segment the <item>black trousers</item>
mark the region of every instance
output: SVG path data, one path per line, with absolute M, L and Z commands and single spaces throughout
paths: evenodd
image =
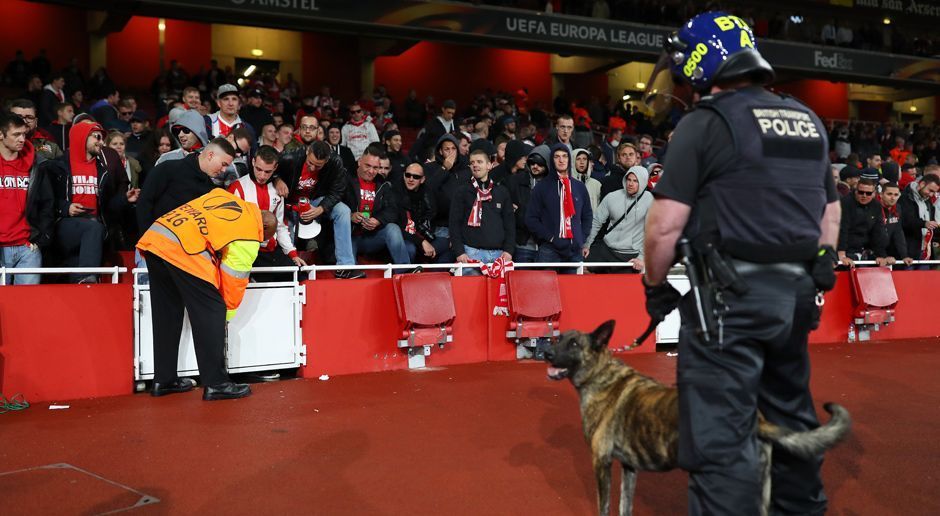
M 763 265 L 756 271 L 741 273 L 751 290 L 741 298 L 730 294 L 724 296 L 729 309 L 724 318 L 723 340 L 706 342 L 695 332 L 694 300 L 688 295 L 679 303 L 682 322 L 679 343 L 678 381 L 680 413 L 679 466 L 690 472 L 689 493 L 689 515 L 712 514 L 738 515 L 759 513 L 761 491 L 756 421 L 758 409 L 771 422 L 798 431 L 805 431 L 819 426 L 809 387 L 810 367 L 807 351 L 808 336 L 815 308 L 813 282 L 805 270 L 770 270 Z M 824 514 L 827 505 L 819 472 L 823 457 L 805 461 L 775 448 L 773 452 L 771 514 Z
M 194 345 L 202 385 L 215 385 L 229 381 L 224 362 L 224 353 L 226 322 L 226 306 L 220 293 L 213 285 L 182 270 L 151 253 L 145 253 L 150 282 L 153 335 L 154 382 L 167 383 L 177 379 L 179 343 L 183 327 L 184 307 L 188 313 L 193 335 Z
M 592 245 L 590 249 L 590 253 L 585 261 L 590 262 L 601 263 L 605 262 L 609 263 L 620 262 L 626 263 L 640 255 L 637 253 L 625 253 L 614 251 L 601 239 L 597 239 Z M 609 273 L 634 273 L 639 271 L 627 268 L 592 268 L 591 272 L 604 274 Z
M 104 225 L 93 217 L 63 217 L 56 225 L 56 240 L 60 250 L 65 255 L 67 265 L 79 267 L 102 267 L 103 247 L 106 234 Z M 73 274 L 71 280 L 77 282 L 84 278 L 82 274 Z

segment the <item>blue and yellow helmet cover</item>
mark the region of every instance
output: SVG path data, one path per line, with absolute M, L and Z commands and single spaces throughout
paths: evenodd
M 720 74 L 721 68 L 730 57 L 742 52 L 757 52 L 757 44 L 752 30 L 743 19 L 726 13 L 713 11 L 697 15 L 668 37 L 665 46 L 673 74 L 678 76 L 689 82 L 696 89 L 706 89 Z

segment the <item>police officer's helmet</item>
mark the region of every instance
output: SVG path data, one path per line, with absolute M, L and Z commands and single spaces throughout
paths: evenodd
M 664 45 L 674 74 L 691 83 L 696 90 L 705 90 L 717 81 L 748 77 L 758 84 L 773 81 L 774 72 L 771 66 L 758 52 L 754 35 L 750 27 L 741 18 L 721 12 L 713 11 L 697 15 L 668 37 Z

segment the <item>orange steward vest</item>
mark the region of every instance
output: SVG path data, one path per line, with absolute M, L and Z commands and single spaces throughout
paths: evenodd
M 215 255 L 232 242 L 241 241 L 262 242 L 263 232 L 261 213 L 256 205 L 246 202 L 225 190 L 218 188 L 159 217 L 140 239 L 137 248 L 154 254 L 180 269 L 221 288 L 219 257 Z

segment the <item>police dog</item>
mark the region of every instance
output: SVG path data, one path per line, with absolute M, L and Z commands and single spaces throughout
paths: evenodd
M 593 467 L 596 478 L 599 514 L 605 516 L 609 514 L 612 461 L 619 460 L 622 466 L 620 516 L 631 515 L 637 471 L 667 471 L 677 467 L 678 443 L 678 391 L 640 373 L 612 356 L 607 346 L 616 322 L 609 320 L 588 334 L 577 331 L 567 331 L 546 351 L 545 358 L 549 363 L 548 375 L 551 380 L 570 379 L 579 394 L 584 435 L 592 451 Z M 824 408 L 832 415 L 829 423 L 811 431 L 795 432 L 768 422 L 759 415 L 758 436 L 761 441 L 762 513 L 768 514 L 770 500 L 770 455 L 772 446 L 776 445 L 800 457 L 813 457 L 832 447 L 849 432 L 851 424 L 849 413 L 838 404 L 828 403 Z

